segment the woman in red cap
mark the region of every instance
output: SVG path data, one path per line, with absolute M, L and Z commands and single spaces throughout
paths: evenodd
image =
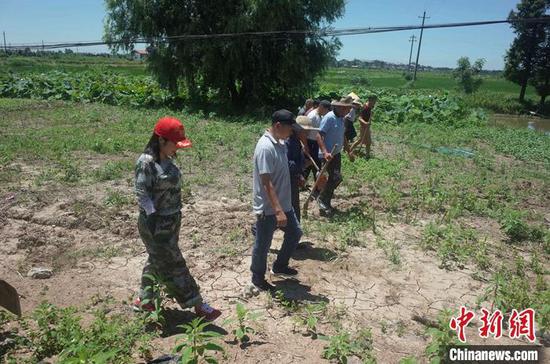
M 135 189 L 138 199 L 140 211 L 138 222 L 139 232 L 149 255 L 143 271 L 140 294 L 134 304 L 134 309 L 151 311 L 155 309 L 153 302 L 150 275 L 158 276 L 170 289 L 170 293 L 184 309 L 194 307 L 196 314 L 208 320 L 213 320 L 220 316 L 221 312 L 204 302 L 201 296 L 199 287 L 192 276 L 180 251 L 178 243 L 181 221 L 181 172 L 172 160 L 179 148 L 191 148 L 191 141 L 186 137 L 184 127 L 178 119 L 170 117 L 165 117 L 158 120 L 148 144 L 136 163 L 135 176 Z

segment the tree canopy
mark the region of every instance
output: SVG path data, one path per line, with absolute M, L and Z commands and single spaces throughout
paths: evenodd
M 148 64 L 160 83 L 174 93 L 185 94 L 192 99 L 214 98 L 231 104 L 237 110 L 260 103 L 272 105 L 284 105 L 310 92 L 316 76 L 326 68 L 340 46 L 338 39 L 322 37 L 318 34 L 287 34 L 199 39 L 171 39 L 163 42 L 162 38 L 186 35 L 300 30 L 315 32 L 327 26 L 344 13 L 345 0 L 214 0 L 208 1 L 190 0 L 106 0 L 107 13 L 104 38 L 108 41 L 121 41 L 111 47 L 131 50 L 136 40 L 142 37 L 148 41 Z

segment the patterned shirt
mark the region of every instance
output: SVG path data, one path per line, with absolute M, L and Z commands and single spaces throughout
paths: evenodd
M 144 153 L 138 158 L 135 168 L 135 192 L 138 198 L 139 206 L 143 210 L 149 215 L 156 212 L 160 215 L 165 216 L 179 212 L 182 208 L 181 197 L 181 192 L 182 182 L 181 173 L 177 166 L 169 159 L 164 160 L 159 163 L 155 162 L 153 156 Z

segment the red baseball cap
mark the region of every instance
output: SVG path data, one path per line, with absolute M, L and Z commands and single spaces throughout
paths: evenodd
M 154 129 L 154 133 L 158 136 L 162 137 L 167 140 L 171 141 L 176 144 L 177 148 L 189 148 L 192 146 L 192 142 L 187 138 L 186 138 L 184 125 L 178 119 L 171 117 L 163 117 L 157 121 Z

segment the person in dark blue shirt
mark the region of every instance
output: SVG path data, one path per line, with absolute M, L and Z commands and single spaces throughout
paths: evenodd
M 286 141 L 287 151 L 291 183 L 291 199 L 293 207 L 299 222 L 301 218 L 300 203 L 299 195 L 300 189 L 305 183 L 304 172 L 305 158 L 303 151 L 303 145 L 307 145 L 307 140 L 308 134 L 316 134 L 320 129 L 313 127 L 311 120 L 306 116 L 298 116 L 296 120 L 297 124 L 302 128 L 298 131 L 296 129 Z

